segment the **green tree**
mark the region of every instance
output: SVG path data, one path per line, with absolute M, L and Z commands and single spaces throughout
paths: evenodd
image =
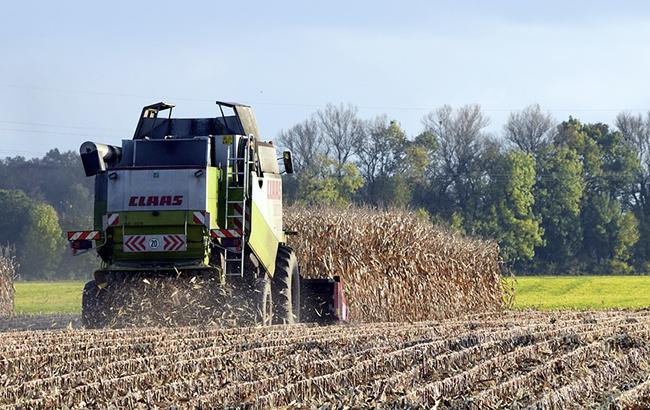
M 438 143 L 434 135 L 429 132 L 423 132 L 415 137 L 413 141 L 408 141 L 404 150 L 404 159 L 399 173 L 403 178 L 404 182 L 408 187 L 408 202 L 411 206 L 425 208 L 431 208 L 427 202 L 428 201 L 427 194 L 430 190 L 429 182 L 435 173 L 433 169 L 436 154 L 438 147 Z
M 311 168 L 306 170 L 301 174 L 297 176 L 298 192 L 298 201 L 309 204 L 334 205 L 339 205 L 349 203 L 354 195 L 363 185 L 363 179 L 355 165 L 351 163 L 347 163 L 339 166 L 337 161 L 321 155 Z
M 51 280 L 56 277 L 56 269 L 65 248 L 65 242 L 56 211 L 52 206 L 44 203 L 35 203 L 29 208 L 27 223 L 21 239 L 18 256 L 20 263 L 22 277 L 26 279 L 44 279 Z
M 34 202 L 21 190 L 0 190 L 0 246 L 8 243 L 17 245 L 24 231 L 28 219 L 29 211 Z
M 540 225 L 540 220 L 533 214 L 533 207 L 535 200 L 533 193 L 533 188 L 535 184 L 535 161 L 531 155 L 518 151 L 511 151 L 494 159 L 488 172 L 491 182 L 482 218 L 476 220 L 475 225 L 478 232 L 497 239 L 501 247 L 504 260 L 515 264 L 532 259 L 535 254 L 535 248 L 541 244 L 543 231 Z
M 93 198 L 93 178 L 86 177 L 78 153 L 70 151 L 61 153 L 57 148 L 49 151 L 44 157 L 37 162 L 37 167 L 43 171 L 42 184 L 43 200 L 53 206 L 59 216 L 61 225 L 66 229 L 77 229 L 81 226 L 92 226 Z
M 392 195 L 385 195 L 387 187 L 390 191 L 392 179 L 395 174 L 402 166 L 404 159 L 407 142 L 406 135 L 395 121 L 388 121 L 387 116 L 379 116 L 372 120 L 365 122 L 365 137 L 357 141 L 355 148 L 357 160 L 357 165 L 364 179 L 364 185 L 361 191 L 361 196 L 366 203 L 392 203 Z
M 49 279 L 53 278 L 60 259 L 65 248 L 65 242 L 56 210 L 51 206 L 45 203 L 32 200 L 24 193 L 18 190 L 0 190 L 0 243 L 15 245 L 17 259 L 20 265 L 20 276 L 25 279 Z
M 633 213 L 629 212 L 624 212 L 617 222 L 618 224 L 616 231 L 618 235 L 615 239 L 615 244 L 613 257 L 610 263 L 610 272 L 616 274 L 626 274 L 633 273 L 633 269 L 628 263 L 631 257 L 635 245 L 640 238 L 640 234 L 638 228 L 639 224 L 637 219 Z
M 627 144 L 635 153 L 640 164 L 640 168 L 635 176 L 636 186 L 632 196 L 632 207 L 638 222 L 639 239 L 634 248 L 634 261 L 640 271 L 647 272 L 650 265 L 650 112 L 645 117 L 640 114 L 635 115 L 630 113 L 622 112 L 616 117 L 615 124 Z
M 581 221 L 583 236 L 581 257 L 590 270 L 607 274 L 614 263 L 618 271 L 628 271 L 629 248 L 633 247 L 638 239 L 638 229 L 632 227 L 636 226 L 626 214 L 629 210 L 631 201 L 636 190 L 635 178 L 640 169 L 640 163 L 634 151 L 625 140 L 622 133 L 610 130 L 606 123 L 582 124 L 575 119 L 571 118 L 559 125 L 556 143 L 574 150 L 582 160 L 583 176 L 585 187 L 581 207 Z M 637 229 L 637 234 L 631 236 L 629 240 L 621 241 L 621 230 L 633 230 Z
M 420 151 L 420 153 L 416 155 L 418 159 L 416 163 L 417 174 L 424 177 L 431 174 L 431 168 L 434 162 L 436 154 L 439 148 L 439 144 L 434 134 L 428 131 L 424 131 L 416 136 L 410 145 L 406 148 Z
M 580 222 L 581 203 L 584 191 L 583 173 L 582 164 L 576 151 L 566 147 L 549 146 L 539 154 L 539 160 L 537 168 L 538 175 L 535 191 L 536 200 L 535 207 L 535 213 L 541 217 L 541 225 L 544 231 L 544 244 L 536 251 L 538 258 L 537 268 L 544 273 L 565 273 L 575 267 L 575 260 L 582 244 L 582 228 Z
M 639 237 L 637 220 L 632 213 L 623 211 L 620 203 L 604 193 L 590 197 L 583 213 L 583 221 L 592 225 L 585 229 L 584 245 L 586 257 L 590 260 L 592 265 L 591 269 L 598 273 L 612 274 L 631 273 L 632 269 L 628 264 L 632 249 Z
M 64 152 L 54 149 L 48 152 L 43 158 L 26 159 L 21 157 L 7 158 L 0 161 L 0 189 L 17 189 L 22 191 L 32 200 L 47 202 L 55 208 L 60 218 L 61 225 L 67 229 L 75 229 L 80 226 L 88 226 L 92 223 L 93 187 L 93 179 L 85 176 L 78 153 L 70 151 Z

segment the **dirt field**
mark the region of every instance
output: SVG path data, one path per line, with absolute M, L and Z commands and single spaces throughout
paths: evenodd
M 468 317 L 437 322 L 364 324 L 317 327 L 305 325 L 234 329 L 200 328 L 156 328 L 95 331 L 71 329 L 75 320 L 56 322 L 66 329 L 53 331 L 9 331 L 0 335 L 0 408 L 84 407 L 153 408 L 177 404 L 183 407 L 220 407 L 246 403 L 247 407 L 380 406 L 400 407 L 413 405 L 461 408 L 522 408 L 531 405 L 538 408 L 602 408 L 603 404 L 613 408 L 647 408 L 650 403 L 650 311 L 573 312 L 514 312 Z

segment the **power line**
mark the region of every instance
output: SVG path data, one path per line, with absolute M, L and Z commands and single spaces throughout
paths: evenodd
M 0 149 L 0 153 L 7 154 L 15 155 L 20 154 L 41 155 L 43 156 L 47 153 L 45 152 L 26 151 L 24 150 L 14 150 Z
M 149 96 L 135 94 L 103 91 L 87 90 L 79 90 L 25 85 L 7 84 L 0 84 L 3 87 L 63 93 L 70 94 L 82 94 L 144 99 L 151 100 L 156 100 L 157 98 Z M 578 108 L 562 107 L 560 108 L 546 108 L 543 110 L 551 112 L 612 112 L 631 111 L 635 112 L 646 111 L 650 111 L 650 108 L 616 108 L 590 107 Z M 438 106 L 401 106 L 379 105 L 356 105 L 358 109 L 379 110 L 420 111 L 431 111 Z M 258 101 L 246 101 L 252 105 L 288 107 L 313 108 L 324 108 L 327 104 L 321 103 L 307 103 L 303 102 L 297 103 Z M 168 101 L 210 102 L 214 104 L 215 98 L 200 98 L 174 97 L 170 96 Z M 481 107 L 481 110 L 487 112 L 511 112 L 520 111 L 522 108 L 486 107 Z
M 117 129 L 101 128 L 89 126 L 69 125 L 52 124 L 48 123 L 28 122 L 16 121 L 4 120 L 0 120 L 0 124 L 1 123 L 32 126 L 41 127 L 51 127 L 60 128 L 75 129 L 84 130 L 86 129 L 91 130 L 95 130 L 115 132 L 129 132 L 124 129 Z
M 0 131 L 11 132 L 19 132 L 36 134 L 45 136 L 50 135 L 73 136 L 91 137 L 102 138 L 114 138 L 115 136 L 93 134 L 87 133 L 60 132 L 47 130 L 30 130 L 26 129 L 6 128 L 0 128 Z

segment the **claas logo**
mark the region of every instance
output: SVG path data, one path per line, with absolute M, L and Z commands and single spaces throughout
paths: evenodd
M 129 200 L 129 207 L 138 207 L 161 206 L 181 206 L 183 202 L 183 195 L 171 196 L 157 196 L 131 196 Z

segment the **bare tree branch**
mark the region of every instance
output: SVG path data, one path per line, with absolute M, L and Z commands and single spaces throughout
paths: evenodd
M 350 160 L 354 153 L 355 148 L 363 137 L 363 128 L 362 123 L 357 116 L 358 109 L 354 106 L 350 104 L 336 106 L 329 103 L 324 109 L 317 111 L 316 115 L 321 131 L 333 153 L 339 169 Z
M 316 119 L 313 117 L 293 126 L 288 130 L 280 132 L 279 139 L 279 143 L 293 152 L 295 168 L 299 172 L 313 165 L 317 159 L 319 155 L 326 154 L 326 147 Z
M 471 166 L 479 159 L 487 135 L 482 131 L 489 123 L 489 119 L 484 116 L 479 105 L 467 105 L 460 108 L 455 112 L 450 106 L 446 105 L 434 111 L 423 118 L 423 123 L 425 130 L 432 133 L 439 142 L 438 158 L 441 177 L 449 183 L 459 178 L 469 170 Z
M 505 138 L 521 150 L 527 153 L 535 154 L 550 141 L 555 124 L 555 122 L 551 115 L 543 112 L 538 104 L 533 104 L 518 112 L 511 113 L 507 122 L 504 127 Z
M 615 126 L 622 134 L 625 139 L 635 150 L 641 163 L 647 166 L 650 162 L 650 158 L 648 156 L 650 145 L 650 112 L 644 121 L 644 119 L 640 113 L 636 115 L 626 112 L 620 112 L 615 119 Z

